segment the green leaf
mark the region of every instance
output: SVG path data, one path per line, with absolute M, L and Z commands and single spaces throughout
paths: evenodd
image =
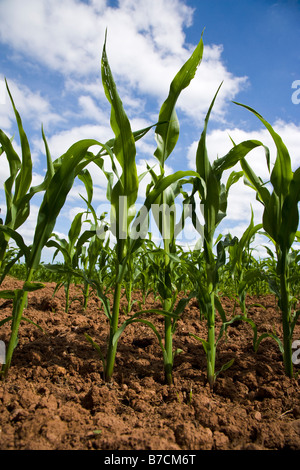
M 267 332 L 260 335 L 260 336 L 257 340 L 255 346 L 255 352 L 257 352 L 260 342 L 264 339 L 268 337 L 272 338 L 275 340 L 279 347 L 281 353 L 284 355 L 284 350 L 283 345 L 281 341 L 278 337 L 278 336 L 272 333 L 269 333 Z
M 241 166 L 243 170 L 246 179 L 245 180 L 245 184 L 249 186 L 256 191 L 257 195 L 257 200 L 260 202 L 265 206 L 267 205 L 271 196 L 270 197 L 270 192 L 269 192 L 261 178 L 256 175 L 245 159 L 241 159 Z
M 234 103 L 247 109 L 251 112 L 258 117 L 258 118 L 265 126 L 271 135 L 274 142 L 276 146 L 277 151 L 277 155 L 273 169 L 271 175 L 271 182 L 278 197 L 283 197 L 287 195 L 289 190 L 289 186 L 293 175 L 291 167 L 291 161 L 289 153 L 286 147 L 281 138 L 274 130 L 270 124 L 256 111 L 248 106 L 235 102 Z
M 118 244 L 118 255 L 119 261 L 121 264 L 125 255 L 123 239 L 128 238 L 129 226 L 133 219 L 135 214 L 133 209 L 137 198 L 139 183 L 135 159 L 136 154 L 135 139 L 131 129 L 129 120 L 125 112 L 114 81 L 108 61 L 106 51 L 106 34 L 104 43 L 101 63 L 102 81 L 106 97 L 111 105 L 111 109 L 110 124 L 115 136 L 114 146 L 113 150 L 122 169 L 122 174 L 111 192 L 111 226 L 115 228 L 115 235 L 118 241 L 122 238 L 122 242 Z
M 278 238 L 282 247 L 287 250 L 289 250 L 294 242 L 298 227 L 299 223 L 299 213 L 298 204 L 300 200 L 300 166 L 294 173 L 293 178 L 290 183 L 289 192 L 287 196 L 285 197 L 282 208 L 282 222 L 279 231 Z
M 263 227 L 266 232 L 271 236 L 275 243 L 279 243 L 279 231 L 281 224 L 281 202 L 278 196 L 275 191 L 273 191 L 268 201 L 265 205 L 263 216 Z
M 6 323 L 12 320 L 14 318 L 11 316 L 8 317 L 0 321 L 0 327 Z
M 218 375 L 222 372 L 226 370 L 230 367 L 231 367 L 234 362 L 234 359 L 232 359 L 226 363 L 222 366 L 220 370 L 215 373 L 215 377 L 216 379 Z
M 156 134 L 157 148 L 154 154 L 163 168 L 164 163 L 173 150 L 177 142 L 179 134 L 179 124 L 175 109 L 177 101 L 181 93 L 190 83 L 194 77 L 203 55 L 203 39 L 202 41 L 203 31 L 201 37 L 201 38 L 197 46 L 191 56 L 176 75 L 171 83 L 168 96 L 161 108 L 159 115 L 159 122 L 167 121 L 166 125 L 161 125 L 156 128 Z
M 44 329 L 39 325 L 26 317 L 22 316 L 21 319 L 22 320 L 27 322 L 33 325 L 43 332 L 44 333 L 45 333 Z
M 108 61 L 106 51 L 106 36 L 103 49 L 101 66 L 103 87 L 107 98 L 111 105 L 111 117 L 110 119 L 111 127 L 116 137 L 114 144 L 114 152 L 123 171 L 121 178 L 121 182 L 119 186 L 120 190 L 119 195 L 128 196 L 130 205 L 135 202 L 138 188 L 138 179 L 135 162 L 136 149 L 135 146 L 135 141 L 128 118 L 124 110 L 122 102 L 117 91 L 116 85 L 114 81 Z
M 94 342 L 94 341 L 88 334 L 84 333 L 84 335 L 88 342 L 90 342 L 97 352 L 98 353 L 103 365 L 104 370 L 105 370 L 105 366 L 106 362 L 101 350 L 98 344 Z
M 25 243 L 22 236 L 15 230 L 12 229 L 5 225 L 0 225 L 0 233 L 2 232 L 7 234 L 10 238 L 14 239 L 22 254 L 25 258 L 26 263 L 30 262 L 29 261 L 30 255 L 30 249 Z
M 210 349 L 210 344 L 206 341 L 198 336 L 194 334 L 190 333 L 190 336 L 194 337 L 197 340 L 201 342 L 205 352 L 207 354 Z
M 222 320 L 223 324 L 225 324 L 227 322 L 226 313 L 222 305 L 218 296 L 216 295 L 215 294 L 214 299 L 215 305 L 218 312 Z
M 22 121 L 18 112 L 16 108 L 6 80 L 5 78 L 6 87 L 13 107 L 18 127 L 20 138 L 22 153 L 22 162 L 20 171 L 16 179 L 15 184 L 15 203 L 18 204 L 18 202 L 27 192 L 30 187 L 31 182 L 32 178 L 32 164 L 30 148 L 26 134 L 23 128 Z
M 0 141 L 2 148 L 6 155 L 9 165 L 10 171 L 10 175 L 8 179 L 4 183 L 4 187 L 6 198 L 7 211 L 6 216 L 5 225 L 12 225 L 12 228 L 14 228 L 15 216 L 12 212 L 13 209 L 12 204 L 13 198 L 12 189 L 15 182 L 16 177 L 21 166 L 21 161 L 18 155 L 15 151 L 12 145 L 11 141 L 4 132 L 0 128 Z
M 71 225 L 68 235 L 69 241 L 69 248 L 70 252 L 71 252 L 79 237 L 81 231 L 82 225 L 82 219 L 83 213 L 77 213 L 74 218 Z
M 268 148 L 263 145 L 261 141 L 255 140 L 248 140 L 240 143 L 234 146 L 224 157 L 218 158 L 214 161 L 212 167 L 218 176 L 218 179 L 220 179 L 224 171 L 231 168 L 243 159 L 244 159 L 247 154 L 254 149 L 261 146 L 265 149 L 265 154 L 268 155 Z M 241 176 L 238 172 L 236 175 L 234 173 L 233 175 L 235 179 Z
M 200 177 L 207 185 L 210 178 L 211 170 L 211 165 L 208 157 L 206 145 L 206 137 L 208 124 L 211 112 L 218 94 L 221 87 L 223 83 L 221 83 L 217 90 L 211 103 L 205 118 L 204 125 L 198 145 L 196 155 L 196 169 Z
M 52 176 L 53 176 L 55 171 L 49 148 L 44 131 L 43 126 L 41 128 L 42 136 L 45 148 L 47 163 L 47 171 L 45 180 L 46 179 L 47 179 L 51 180 Z
M 88 198 L 88 202 L 91 203 L 93 195 L 93 181 L 90 172 L 86 169 L 84 169 L 79 172 L 78 177 L 84 184 L 86 189 Z
M 0 291 L 0 298 L 5 299 L 14 299 L 16 296 L 17 290 L 7 290 L 5 289 Z
M 46 191 L 41 205 L 39 210 L 32 248 L 31 250 L 30 267 L 35 269 L 38 265 L 40 260 L 42 250 L 52 233 L 58 216 L 62 207 L 73 184 L 76 174 L 76 167 L 85 156 L 87 151 L 90 146 L 101 145 L 98 141 L 91 139 L 86 139 L 77 142 L 71 146 L 61 159 L 61 164 L 52 178 Z
M 23 290 L 29 292 L 35 291 L 41 289 L 45 287 L 45 284 L 38 282 L 24 282 L 23 286 Z

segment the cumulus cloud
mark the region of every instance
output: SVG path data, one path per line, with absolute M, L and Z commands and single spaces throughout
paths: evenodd
M 18 82 L 17 80 L 7 78 L 7 81 L 15 106 L 21 117 L 22 121 L 27 122 L 24 126 L 25 132 L 28 130 L 28 122 L 30 122 L 30 128 L 41 130 L 41 122 L 46 126 L 54 123 L 56 124 L 64 120 L 62 116 L 55 112 L 54 112 L 50 103 L 47 99 L 42 96 L 40 91 L 33 92 L 28 86 Z M 3 93 L 4 99 L 3 103 L 0 103 L 0 127 L 8 133 L 8 132 L 12 133 L 15 125 L 15 117 L 13 108 L 5 85 L 5 89 Z
M 94 86 L 94 80 L 99 80 L 101 56 L 106 27 L 108 31 L 107 50 L 110 64 L 119 87 L 127 90 L 125 101 L 136 109 L 143 103 L 142 98 L 145 94 L 154 97 L 159 102 L 166 97 L 172 79 L 189 56 L 196 45 L 186 45 L 184 29 L 192 24 L 193 10 L 180 0 L 120 0 L 118 6 L 112 9 L 106 1 L 84 3 L 77 0 L 29 0 L 25 3 L 21 0 L 3 0 L 0 4 L 0 14 L 2 18 L 9 18 L 9 21 L 3 21 L 0 32 L 0 41 L 9 45 L 14 51 L 16 59 L 20 53 L 33 62 L 42 64 L 63 76 L 68 87 L 89 89 L 91 94 L 103 95 L 99 88 Z M 246 77 L 236 77 L 229 73 L 222 62 L 222 45 L 206 45 L 202 64 L 190 89 L 184 93 L 184 100 L 179 99 L 178 106 L 185 114 L 198 118 L 206 110 L 210 100 L 223 79 L 224 84 L 215 113 L 220 118 L 224 112 L 226 99 L 234 97 L 245 84 Z M 86 97 L 81 99 L 82 107 L 91 106 Z
M 229 136 L 233 139 L 236 144 L 246 140 L 254 139 L 260 141 L 270 149 L 271 171 L 275 161 L 277 153 L 276 148 L 271 136 L 265 127 L 259 127 L 251 132 L 239 128 L 227 129 L 223 130 L 219 129 L 215 129 L 207 134 L 207 148 L 210 161 L 212 162 L 219 157 L 223 157 L 232 147 L 232 143 Z M 229 195 L 227 216 L 222 223 L 221 228 L 230 226 L 234 232 L 240 222 L 243 224 L 250 220 L 251 210 L 251 205 L 254 211 L 255 223 L 260 223 L 262 219 L 263 207 L 256 199 L 256 196 L 253 190 L 244 184 L 243 179 L 240 179 L 236 184 L 231 187 Z M 300 139 L 300 126 L 297 126 L 293 123 L 288 123 L 281 121 L 277 121 L 271 125 L 275 131 L 279 134 L 288 149 L 291 159 L 292 169 L 294 170 L 300 166 L 300 149 L 298 143 Z M 257 175 L 261 177 L 263 181 L 268 182 L 270 178 L 270 174 L 268 170 L 264 149 L 261 147 L 250 152 L 246 158 L 249 164 Z M 195 161 L 198 143 L 196 140 L 190 146 L 187 154 L 188 164 L 191 169 L 195 169 Z M 223 175 L 223 182 L 226 182 L 229 174 L 231 170 L 226 170 Z M 239 171 L 241 168 L 238 163 L 232 170 Z
M 277 154 L 274 142 L 270 134 L 266 128 L 259 126 L 256 130 L 250 131 L 244 130 L 240 128 L 215 129 L 207 133 L 207 143 L 208 155 L 211 161 L 212 161 L 227 154 L 232 147 L 231 138 L 237 144 L 244 141 L 253 139 L 259 141 L 270 149 L 270 156 L 271 164 L 274 164 Z M 300 137 L 300 127 L 293 123 L 287 123 L 280 120 L 271 124 L 273 128 L 279 135 L 289 151 L 293 170 L 299 167 L 300 163 L 300 149 L 298 144 Z M 262 147 L 249 152 L 247 159 L 256 173 L 264 179 L 267 179 L 269 175 L 266 164 L 265 153 Z M 198 142 L 194 141 L 190 146 L 188 150 L 188 159 L 190 168 L 195 168 L 195 158 Z
M 113 136 L 109 121 L 110 111 L 101 81 L 101 57 L 106 27 L 108 32 L 107 41 L 107 52 L 110 65 L 126 111 L 134 131 L 155 123 L 161 105 L 168 94 L 171 81 L 184 63 L 190 56 L 197 44 L 187 44 L 185 32 L 193 23 L 193 9 L 182 0 L 119 0 L 116 7 L 106 0 L 0 0 L 1 29 L 0 40 L 11 68 L 11 75 L 7 77 L 14 100 L 26 127 L 32 134 L 30 141 L 34 163 L 39 163 L 40 168 L 35 167 L 33 183 L 40 182 L 46 165 L 44 144 L 41 137 L 40 127 L 43 122 L 52 158 L 60 157 L 76 140 L 91 138 L 104 143 Z M 222 125 L 222 129 L 215 129 L 207 133 L 208 156 L 213 160 L 226 154 L 232 146 L 229 136 L 237 143 L 249 139 L 258 139 L 271 148 L 272 163 L 276 155 L 274 145 L 267 130 L 259 126 L 253 133 L 227 124 L 227 107 L 229 102 L 248 85 L 248 77 L 232 74 L 223 59 L 223 44 L 206 44 L 204 31 L 204 53 L 202 62 L 189 87 L 179 97 L 177 108 L 183 117 L 183 124 L 188 123 L 195 127 L 202 122 L 213 97 L 222 81 L 223 82 L 210 119 Z M 239 234 L 250 220 L 250 204 L 255 210 L 256 223 L 261 219 L 262 207 L 256 200 L 253 192 L 240 181 L 232 189 L 229 197 L 228 216 L 219 228 L 226 230 L 233 226 Z M 290 150 L 293 170 L 300 165 L 300 127 L 292 123 L 278 121 L 272 124 Z M 153 130 L 136 144 L 138 173 L 145 171 L 147 162 L 151 165 L 158 165 L 153 156 L 156 147 Z M 4 86 L 3 77 L 0 77 L 0 128 L 12 135 L 16 128 L 13 110 Z M 56 111 L 42 80 L 31 85 L 29 69 L 49 72 L 54 82 L 60 84 L 55 101 L 61 109 Z M 97 167 L 93 166 L 91 170 L 94 183 L 94 201 L 99 210 L 106 205 L 106 178 Z M 84 186 L 76 183 L 70 193 L 58 229 L 65 230 L 65 221 L 81 203 L 78 193 L 84 193 Z M 255 172 L 265 180 L 269 177 L 263 149 L 258 149 L 250 153 L 248 160 Z M 195 156 L 198 142 L 193 142 L 188 149 L 185 160 L 186 150 L 180 149 L 181 167 L 195 169 Z M 0 185 L 9 177 L 9 168 L 4 158 L 0 176 Z M 147 175 L 142 181 L 138 199 L 143 199 L 151 175 Z M 36 212 L 37 204 L 29 221 L 26 236 L 32 233 L 33 223 Z M 166 167 L 167 174 L 172 173 L 176 162 L 172 155 Z M 27 77 L 20 77 L 19 63 L 26 61 Z M 19 143 L 15 141 L 16 150 L 21 156 Z M 106 169 L 110 170 L 110 162 L 107 158 Z

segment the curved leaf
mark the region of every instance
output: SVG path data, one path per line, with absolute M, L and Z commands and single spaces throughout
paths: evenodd
M 179 124 L 175 109 L 176 104 L 180 94 L 190 83 L 194 77 L 203 55 L 203 39 L 202 41 L 203 31 L 201 37 L 201 38 L 197 46 L 192 54 L 176 75 L 171 83 L 168 96 L 161 108 L 159 115 L 159 123 L 164 121 L 167 123 L 157 127 L 155 133 L 157 144 L 157 148 L 154 154 L 163 168 L 164 163 L 173 150 L 177 142 L 179 134 Z

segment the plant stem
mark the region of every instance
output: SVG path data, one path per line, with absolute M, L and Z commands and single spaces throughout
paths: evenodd
M 164 325 L 165 329 L 165 342 L 166 360 L 164 365 L 165 371 L 165 378 L 168 385 L 172 385 L 173 381 L 172 377 L 173 361 L 173 342 L 172 325 L 172 321 L 170 317 L 165 317 L 165 321 Z M 171 305 L 171 299 L 165 299 L 164 304 L 164 308 L 166 311 L 170 311 Z
M 215 361 L 216 357 L 215 336 L 215 317 L 214 296 L 214 292 L 209 296 L 211 297 L 210 302 L 208 314 L 208 345 L 209 343 L 207 354 L 207 375 L 209 384 L 212 390 L 214 384 L 215 378 Z
M 165 347 L 165 354 L 166 354 L 164 367 L 165 371 L 165 380 L 168 385 L 172 385 L 173 381 L 172 375 L 173 363 L 173 342 L 172 321 L 170 317 L 165 317 L 164 323 Z M 163 211 L 162 229 L 162 233 L 164 238 L 165 260 L 164 264 L 165 274 L 165 284 L 167 287 L 169 283 L 168 280 L 170 277 L 170 263 L 169 254 L 171 250 L 171 239 L 166 237 L 167 233 L 169 237 L 171 236 L 170 232 L 172 227 L 168 226 L 169 222 Z M 172 300 L 169 298 L 164 298 L 164 307 L 165 311 L 170 311 L 172 307 Z M 166 196 L 164 192 L 163 196 L 163 200 L 164 208 L 166 205 Z M 168 286 L 167 291 L 170 295 Z M 172 232 L 173 235 L 173 229 Z
M 287 260 L 287 255 L 284 251 L 279 258 L 280 278 L 280 306 L 282 314 L 283 338 L 283 346 L 284 352 L 283 357 L 285 372 L 289 378 L 293 378 L 292 348 L 292 341 L 290 324 L 291 322 L 291 309 L 289 299 L 288 269 Z
M 85 280 L 84 287 L 84 293 L 83 291 L 84 300 L 83 309 L 86 310 L 88 302 L 89 294 L 89 285 Z
M 117 348 L 117 340 L 113 345 L 114 336 L 118 329 L 119 315 L 120 302 L 121 294 L 122 282 L 118 281 L 115 286 L 114 297 L 113 309 L 110 327 L 109 339 L 107 355 L 106 365 L 104 373 L 104 379 L 106 382 L 110 382 L 113 372 L 115 363 L 115 359 Z
M 20 324 L 27 301 L 28 295 L 28 291 L 24 290 L 19 290 L 14 301 L 13 312 L 12 317 L 11 334 L 7 349 L 6 356 L 6 361 L 2 367 L 1 374 L 5 379 L 7 377 L 11 364 L 14 351 L 17 344 L 18 339 L 18 335 Z M 31 269 L 27 277 L 27 282 L 31 281 L 33 273 Z
M 68 280 L 67 283 L 65 287 L 65 313 L 67 313 L 69 312 L 70 296 L 70 283 Z

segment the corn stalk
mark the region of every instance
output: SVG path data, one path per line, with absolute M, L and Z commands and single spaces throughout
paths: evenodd
M 165 163 L 167 159 L 173 151 L 176 145 L 179 135 L 179 123 L 175 108 L 178 99 L 182 91 L 188 86 L 194 77 L 198 67 L 202 60 L 203 52 L 203 41 L 201 34 L 201 39 L 191 56 L 182 67 L 171 82 L 169 93 L 167 98 L 160 109 L 159 118 L 159 122 L 167 121 L 165 125 L 161 125 L 156 128 L 156 134 L 157 148 L 154 154 L 160 165 L 161 176 L 163 176 Z M 164 290 L 163 307 L 164 311 L 171 312 L 173 307 L 172 294 L 172 262 L 170 258 L 170 254 L 176 254 L 175 232 L 176 228 L 175 200 L 180 191 L 182 181 L 177 181 L 168 187 L 154 203 L 162 210 L 156 218 L 156 222 L 162 237 L 165 255 L 164 270 Z M 172 383 L 172 373 L 174 357 L 173 346 L 173 335 L 175 328 L 175 320 L 170 316 L 165 316 L 165 331 L 164 336 L 165 346 L 165 359 L 164 364 L 166 381 L 170 386 Z M 160 178 L 151 172 L 154 182 Z
M 28 247 L 19 233 L 6 225 L 0 226 L 1 232 L 15 241 L 22 254 L 25 258 L 26 270 L 26 278 L 22 289 L 14 291 L 3 291 L 0 293 L 1 297 L 13 299 L 13 315 L 4 321 L 11 321 L 11 333 L 6 354 L 6 362 L 2 365 L 1 375 L 5 378 L 9 371 L 14 351 L 17 345 L 19 328 L 21 322 L 24 318 L 23 313 L 27 303 L 28 291 L 43 287 L 42 284 L 33 282 L 34 273 L 39 265 L 42 251 L 49 239 L 55 226 L 56 220 L 64 204 L 68 194 L 76 178 L 82 169 L 82 161 L 85 166 L 88 162 L 87 153 L 90 146 L 98 145 L 103 146 L 97 140 L 87 139 L 78 142 L 72 145 L 65 154 L 60 157 L 56 162 L 55 171 L 49 182 L 42 201 L 39 211 L 32 245 Z
M 5 80 L 7 90 L 14 112 L 17 124 L 21 146 L 21 158 L 16 152 L 12 144 L 12 140 L 0 128 L 0 155 L 5 154 L 8 161 L 10 172 L 9 178 L 4 183 L 4 188 L 6 200 L 6 214 L 4 222 L 5 226 L 15 231 L 24 224 L 28 217 L 30 212 L 30 202 L 33 196 L 37 193 L 45 190 L 54 172 L 53 165 L 42 126 L 42 135 L 46 149 L 47 167 L 47 172 L 43 182 L 39 185 L 35 187 L 31 186 L 32 178 L 32 163 L 31 152 L 27 136 L 24 130 L 20 115 L 16 107 L 8 85 L 7 81 Z M 7 255 L 10 238 L 10 233 L 1 231 L 0 234 L 0 263 L 1 283 L 13 264 L 20 258 L 20 254 L 11 260 Z
M 290 269 L 291 249 L 296 237 L 299 223 L 299 213 L 298 204 L 300 200 L 300 168 L 292 171 L 291 160 L 288 150 L 280 137 L 266 120 L 257 112 L 248 106 L 237 103 L 235 104 L 242 106 L 251 112 L 262 122 L 269 132 L 275 144 L 277 152 L 276 160 L 270 175 L 270 183 L 272 187 L 272 192 L 270 192 L 260 177 L 255 174 L 246 160 L 242 158 L 241 163 L 246 179 L 246 183 L 257 193 L 257 198 L 264 208 L 262 224 L 267 236 L 274 244 L 277 261 L 277 274 L 279 278 L 278 304 L 282 314 L 283 342 L 274 334 L 264 334 L 257 340 L 257 347 L 263 338 L 270 336 L 276 340 L 282 353 L 285 372 L 289 377 L 293 377 L 292 346 L 292 336 L 300 311 L 292 313 L 292 298 L 290 292 Z M 268 165 L 269 170 L 270 152 L 265 146 Z
M 224 171 L 233 167 L 253 149 L 262 145 L 260 141 L 247 141 L 235 146 L 223 157 L 217 159 L 211 163 L 208 157 L 206 145 L 206 135 L 209 118 L 216 98 L 222 84 L 221 84 L 213 99 L 205 119 L 204 126 L 198 145 L 196 156 L 196 170 L 200 178 L 195 178 L 192 194 L 188 199 L 194 208 L 196 207 L 194 196 L 198 194 L 202 206 L 201 210 L 204 218 L 204 224 L 202 233 L 206 280 L 205 285 L 201 283 L 195 286 L 195 290 L 198 294 L 198 300 L 205 314 L 208 332 L 206 340 L 196 337 L 203 345 L 207 359 L 207 375 L 209 384 L 212 389 L 218 372 L 215 371 L 216 355 L 216 349 L 220 337 L 216 338 L 215 331 L 215 314 L 217 309 L 221 317 L 224 327 L 228 324 L 224 312 L 218 299 L 219 269 L 225 264 L 225 250 L 236 241 L 228 238 L 217 243 L 217 254 L 214 253 L 215 240 L 217 227 L 226 215 L 229 190 L 242 176 L 242 172 L 232 171 L 225 185 L 221 180 Z M 197 216 L 194 210 L 192 219 L 196 229 L 201 225 L 196 223 Z M 192 265 L 190 272 L 195 273 L 194 278 L 196 282 L 200 278 Z M 233 362 L 224 365 L 221 370 L 226 369 Z

